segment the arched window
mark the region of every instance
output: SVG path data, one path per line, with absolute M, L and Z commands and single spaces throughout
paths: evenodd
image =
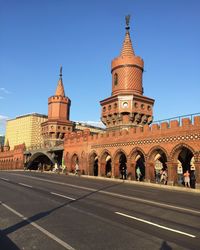
M 118 83 L 118 74 L 116 72 L 114 75 L 114 85 L 116 86 Z

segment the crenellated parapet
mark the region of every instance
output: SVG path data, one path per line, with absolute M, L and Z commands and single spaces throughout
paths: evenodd
M 48 102 L 49 104 L 58 102 L 69 103 L 70 101 L 71 100 L 67 97 L 65 96 L 52 96 L 48 98 Z
M 146 125 L 143 127 L 133 127 L 128 129 L 112 131 L 108 131 L 104 133 L 100 133 L 95 135 L 91 134 L 89 130 L 82 131 L 69 133 L 65 134 L 65 146 L 72 145 L 81 145 L 85 142 L 92 145 L 96 144 L 100 145 L 101 143 L 105 144 L 113 142 L 114 143 L 118 142 L 123 143 L 123 142 L 128 143 L 133 142 L 132 146 L 133 145 L 148 144 L 153 144 L 157 143 L 157 144 L 183 141 L 196 140 L 200 140 L 200 116 L 197 116 L 192 120 L 188 118 L 183 118 L 180 123 L 178 120 L 173 120 L 169 122 L 163 122 L 159 124 Z
M 9 150 L 1 152 L 0 153 L 0 170 L 15 169 L 22 169 L 24 166 L 24 158 L 25 144 L 19 144 L 21 145 L 16 145 L 13 150 Z

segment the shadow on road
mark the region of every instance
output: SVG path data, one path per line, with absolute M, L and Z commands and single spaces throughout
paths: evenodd
M 0 231 L 0 249 L 7 250 L 20 250 L 20 248 L 18 248 L 18 246 L 13 243 L 6 235 L 4 232 Z
M 159 250 L 172 250 L 172 247 L 169 246 L 166 241 L 163 241 L 163 242 Z
M 7 249 L 12 250 L 12 249 L 15 250 L 20 249 L 6 236 L 18 230 L 23 227 L 33 223 L 41 219 L 42 218 L 49 216 L 52 213 L 66 206 L 70 205 L 86 198 L 94 194 L 112 187 L 115 186 L 121 185 L 123 183 L 119 183 L 111 185 L 110 185 L 97 190 L 93 191 L 74 200 L 71 200 L 59 206 L 49 210 L 42 212 L 39 213 L 28 218 L 24 217 L 21 219 L 23 220 L 13 225 L 0 231 L 1 240 L 0 241 L 0 246 L 9 246 L 6 248 L 2 248 L 5 250 Z M 0 205 L 2 205 L 5 203 L 3 202 L 2 201 Z

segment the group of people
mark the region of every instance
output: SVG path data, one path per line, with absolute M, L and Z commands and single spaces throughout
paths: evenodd
M 182 181 L 185 187 L 191 187 L 195 188 L 195 175 L 194 171 L 191 171 L 191 174 L 187 169 L 186 171 L 182 176 Z M 162 183 L 166 185 L 167 185 L 168 177 L 167 169 L 164 169 L 164 168 L 160 170 L 155 170 L 155 173 L 156 183 Z M 53 172 L 56 172 L 61 173 L 59 172 L 65 173 L 66 171 L 66 167 L 65 165 L 61 166 L 58 166 L 58 164 L 56 162 L 53 169 Z M 127 168 L 123 165 L 120 170 L 122 179 L 127 179 Z M 141 181 L 142 179 L 142 174 L 139 166 L 137 167 L 136 168 L 136 179 L 137 181 Z M 79 166 L 76 162 L 75 169 L 75 175 L 80 175 L 80 171 Z
M 53 169 L 52 170 L 53 172 L 58 173 L 66 173 L 67 175 L 67 169 L 65 165 L 58 165 L 57 161 L 54 165 Z M 75 172 L 74 170 L 75 175 L 80 175 L 80 171 L 79 166 L 76 162 L 75 168 Z
M 57 161 L 54 165 L 53 169 L 51 170 L 56 173 L 61 173 L 59 172 L 65 173 L 66 169 L 66 166 L 64 165 L 58 165 Z

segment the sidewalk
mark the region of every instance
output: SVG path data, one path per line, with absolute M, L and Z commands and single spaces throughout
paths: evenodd
M 123 182 L 129 184 L 139 185 L 144 186 L 149 186 L 154 188 L 158 188 L 171 190 L 185 192 L 195 193 L 199 193 L 200 195 L 200 189 L 195 189 L 189 188 L 182 186 L 183 187 L 179 186 L 167 185 L 154 183 L 148 182 L 141 182 L 133 180 L 126 180 L 111 178 L 95 176 L 83 175 L 81 175 L 81 177 L 94 179 L 98 179 L 108 181 L 119 182 Z
M 182 186 L 178 186 L 168 185 L 161 184 L 141 181 L 141 182 L 133 180 L 125 180 L 113 178 L 104 177 L 96 176 L 84 175 L 80 175 L 79 178 L 81 177 L 85 178 L 96 179 L 107 181 L 117 182 L 122 183 L 132 184 L 136 185 L 147 186 L 154 188 L 168 189 L 169 190 L 176 191 L 193 193 L 200 194 L 200 188 L 193 189 Z M 51 171 L 45 171 L 31 170 L 31 172 L 36 172 L 48 174 L 59 174 Z M 30 172 L 30 170 L 0 170 L 3 171 L 19 171 Z M 75 174 L 71 173 L 66 174 L 69 175 L 75 176 Z M 60 172 L 59 175 L 67 175 L 65 174 Z

